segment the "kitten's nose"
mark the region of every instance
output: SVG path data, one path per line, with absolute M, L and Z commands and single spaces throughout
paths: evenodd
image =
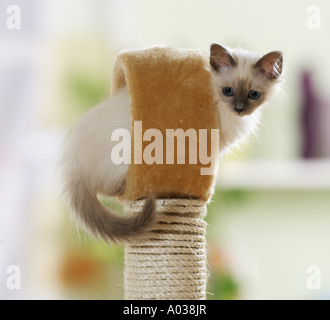
M 240 113 L 244 111 L 245 109 L 245 105 L 242 103 L 237 103 L 236 105 L 235 103 L 234 110 L 239 113 Z

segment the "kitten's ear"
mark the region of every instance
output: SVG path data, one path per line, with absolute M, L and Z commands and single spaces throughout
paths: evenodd
M 211 45 L 210 50 L 210 64 L 213 68 L 215 70 L 219 72 L 221 68 L 226 67 L 234 66 L 236 64 L 235 63 L 234 59 L 229 51 L 225 48 L 218 44 L 213 44 Z
M 283 62 L 283 58 L 281 52 L 277 51 L 273 51 L 265 55 L 255 64 L 255 68 L 271 80 L 276 79 L 280 76 L 282 72 Z

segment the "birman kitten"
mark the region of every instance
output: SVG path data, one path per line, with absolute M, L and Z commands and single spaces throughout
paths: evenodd
M 111 159 L 111 152 L 116 143 L 109 138 L 114 130 L 120 128 L 131 131 L 131 120 L 129 110 L 130 100 L 127 88 L 123 88 L 120 93 L 93 108 L 78 121 L 65 141 L 62 158 L 62 177 L 65 192 L 74 215 L 89 232 L 96 237 L 100 236 L 106 241 L 128 241 L 139 236 L 143 236 L 152 226 L 156 216 L 155 199 L 152 194 L 147 198 L 143 209 L 139 214 L 130 216 L 120 216 L 103 206 L 96 196 L 101 195 L 113 197 L 124 193 L 128 164 L 115 165 Z M 259 118 L 260 106 L 267 102 L 273 94 L 280 80 L 283 64 L 282 53 L 274 51 L 262 56 L 256 53 L 238 49 L 230 49 L 217 44 L 212 44 L 210 50 L 210 71 L 213 83 L 215 96 L 218 102 L 218 109 L 220 117 L 220 154 L 234 146 L 254 131 Z

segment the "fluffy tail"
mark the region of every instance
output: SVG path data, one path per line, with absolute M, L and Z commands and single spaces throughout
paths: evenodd
M 69 199 L 71 206 L 71 208 L 77 219 L 86 229 L 89 232 L 96 237 L 100 236 L 107 242 L 112 241 L 116 242 L 121 241 L 127 242 L 144 235 L 152 226 L 156 216 L 156 204 L 154 195 L 150 194 L 146 200 L 142 212 L 132 215 L 121 216 L 103 206 L 96 197 L 82 181 L 69 190 Z

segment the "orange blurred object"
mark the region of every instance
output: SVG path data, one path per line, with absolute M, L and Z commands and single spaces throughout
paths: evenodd
M 103 263 L 94 259 L 86 254 L 80 253 L 71 253 L 72 254 L 68 254 L 64 259 L 62 266 L 60 270 L 60 279 L 61 283 L 65 286 L 77 286 L 75 285 L 84 286 L 89 286 L 94 285 L 100 282 L 104 279 L 105 273 L 105 267 Z

